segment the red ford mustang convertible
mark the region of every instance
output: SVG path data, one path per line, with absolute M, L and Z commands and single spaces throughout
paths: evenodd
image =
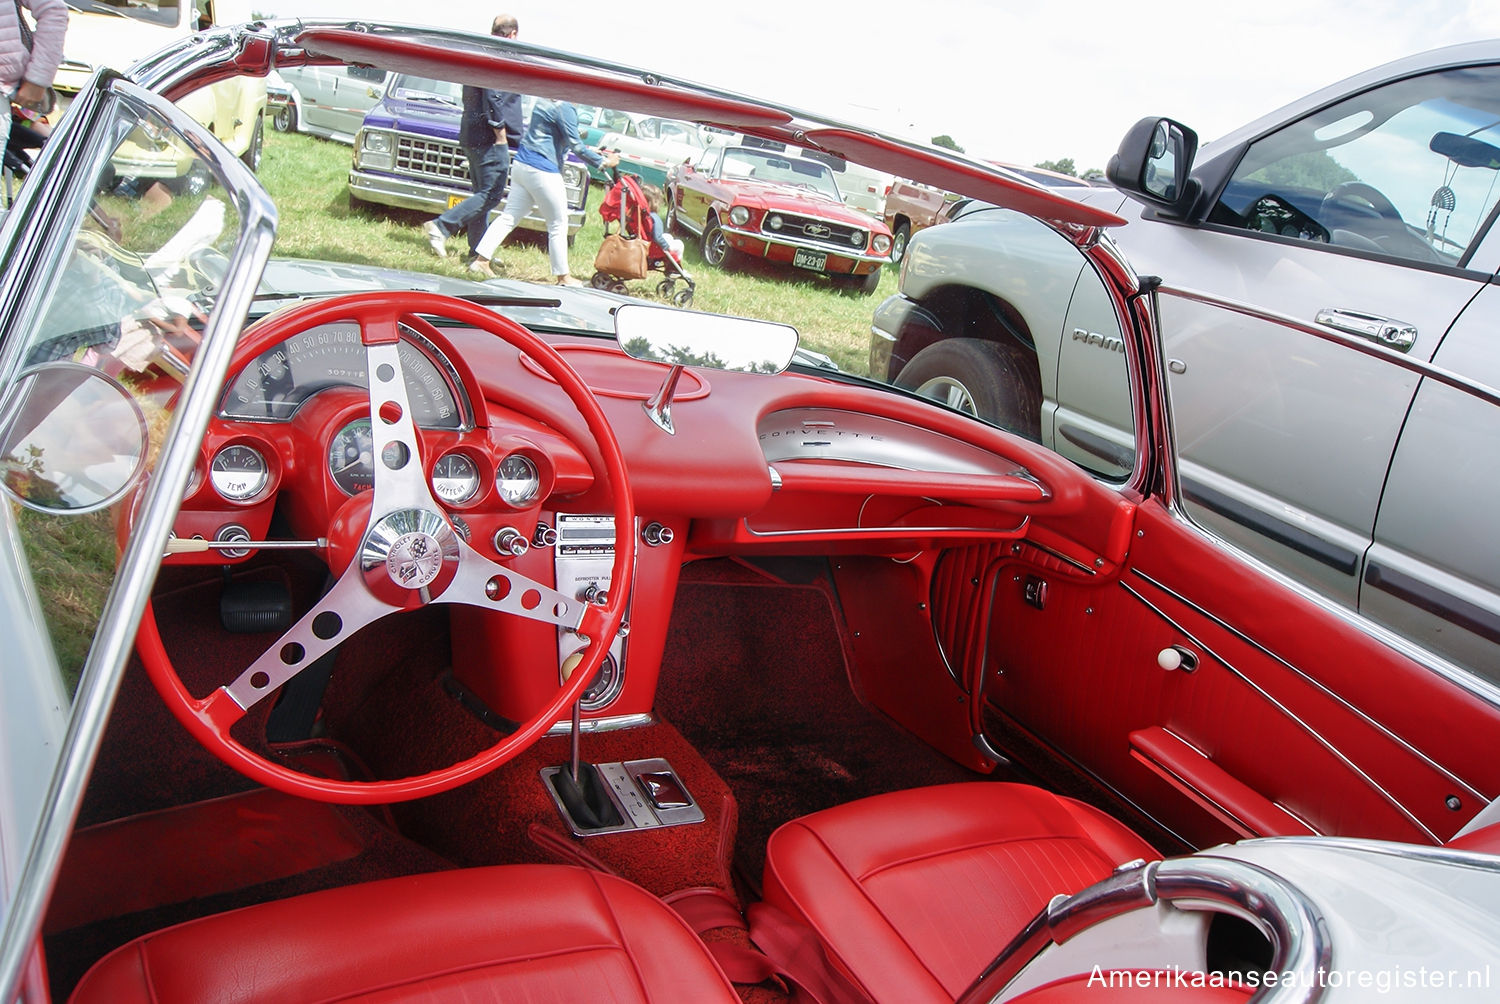
M 1181 509 L 1153 283 L 1137 277 L 1107 236 L 1117 219 L 983 164 L 696 86 L 502 39 L 374 24 L 299 23 L 219 28 L 83 90 L 3 222 L 0 288 L 0 618 L 0 972 L 10 1001 L 931 1001 L 1492 999 L 1500 965 L 1500 697 L 1492 686 L 1330 604 L 1195 525 Z M 310 63 L 353 64 L 705 122 L 994 202 L 1075 280 L 1057 291 L 1056 317 L 1092 394 L 1045 392 L 1035 421 L 1054 423 L 1057 399 L 1082 402 L 1067 427 L 1085 437 L 1090 413 L 1129 416 L 1129 448 L 1050 447 L 822 362 L 789 325 L 651 306 L 597 290 L 465 281 L 274 257 L 278 211 L 254 175 L 171 101 L 213 80 Z M 124 144 L 150 143 L 192 159 L 212 182 L 188 191 L 130 177 L 115 153 Z M 852 258 L 863 264 L 886 254 L 872 225 Z M 1165 141 L 1153 170 L 1188 163 Z M 1493 390 L 1461 385 L 1479 404 L 1500 405 Z

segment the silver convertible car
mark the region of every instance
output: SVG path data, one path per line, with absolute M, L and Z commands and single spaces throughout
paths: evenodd
M 1183 506 L 1155 288 L 1136 276 L 1107 233 L 1120 219 L 988 166 L 743 96 L 502 39 L 364 22 L 293 22 L 217 29 L 83 90 L 0 229 L 0 618 L 0 1001 L 775 1001 L 1492 1000 L 1500 959 L 1500 693 L 1433 669 L 1411 647 L 1275 572 L 1199 525 Z M 826 153 L 1002 206 L 1051 267 L 1074 266 L 1058 307 L 1115 345 L 1088 374 L 1106 406 L 1130 415 L 1128 442 L 1103 462 L 1054 450 L 900 390 L 805 360 L 794 324 L 650 306 L 598 291 L 456 280 L 276 258 L 277 209 L 251 172 L 170 101 L 211 80 L 310 63 L 358 65 L 686 119 Z M 181 152 L 213 180 L 200 191 L 164 193 L 121 174 L 116 153 L 127 142 Z M 1163 175 L 1187 160 L 1170 137 L 1151 155 Z

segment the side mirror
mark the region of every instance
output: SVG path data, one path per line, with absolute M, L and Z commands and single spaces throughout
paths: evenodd
M 0 409 L 0 491 L 31 509 L 52 514 L 83 513 L 107 506 L 122 497 L 139 479 L 144 468 L 148 438 L 146 420 L 138 404 L 121 384 L 95 369 L 71 362 L 54 362 L 23 372 Z
M 1145 118 L 1136 123 L 1126 134 L 1107 166 L 1106 174 L 1111 183 L 1131 196 L 1164 209 L 1173 215 L 1184 216 L 1191 210 L 1199 195 L 1199 185 L 1190 175 L 1198 143 L 1196 132 L 1168 118 Z

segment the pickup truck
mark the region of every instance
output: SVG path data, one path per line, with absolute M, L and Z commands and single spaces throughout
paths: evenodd
M 438 214 L 472 194 L 467 157 L 458 142 L 462 113 L 462 90 L 460 84 L 405 74 L 392 75 L 381 100 L 367 113 L 356 136 L 348 184 L 351 207 L 371 203 Z M 569 207 L 568 238 L 569 246 L 585 221 L 590 180 L 586 165 L 570 156 L 563 172 Z M 545 221 L 534 212 L 519 224 L 524 229 L 545 233 Z M 523 111 L 529 116 L 532 99 L 523 97 Z M 490 214 L 497 218 L 504 203 Z
M 1489 511 L 1460 500 L 1500 495 L 1495 445 L 1500 435 L 1500 357 L 1493 338 L 1500 316 L 1500 41 L 1451 46 L 1378 67 L 1304 97 L 1198 149 L 1196 133 L 1171 119 L 1144 118 L 1126 135 L 1107 172 L 1114 187 L 1080 189 L 1072 196 L 1122 217 L 1117 248 L 1139 274 L 1161 276 L 1143 307 L 1159 313 L 1184 510 L 1188 516 L 1322 598 L 1380 626 L 1396 644 L 1420 648 L 1437 671 L 1500 700 L 1500 543 Z M 1117 319 L 1079 300 L 1096 283 L 1051 248 L 1058 234 L 1006 210 L 973 202 L 954 207 L 949 223 L 922 231 L 907 247 L 899 291 L 874 312 L 871 374 L 1046 444 L 1103 476 L 1116 477 L 1136 438 L 1128 403 L 1101 376 L 1126 353 Z M 1461 392 L 1477 386 L 1484 402 Z

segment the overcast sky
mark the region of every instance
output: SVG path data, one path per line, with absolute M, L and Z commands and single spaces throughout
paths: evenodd
M 487 31 L 492 16 L 504 9 L 519 18 L 522 39 L 696 80 L 926 141 L 948 133 L 972 155 L 1026 164 L 1071 157 L 1080 171 L 1103 167 L 1127 127 L 1145 115 L 1169 115 L 1196 129 L 1205 142 L 1323 85 L 1391 59 L 1438 46 L 1500 36 L 1500 4 L 1475 0 L 1266 0 L 1221 7 L 1201 0 L 1153 0 L 1140 4 L 1094 0 L 1042 4 L 989 0 L 781 0 L 642 2 L 499 0 L 219 0 L 226 14 L 365 18 Z

